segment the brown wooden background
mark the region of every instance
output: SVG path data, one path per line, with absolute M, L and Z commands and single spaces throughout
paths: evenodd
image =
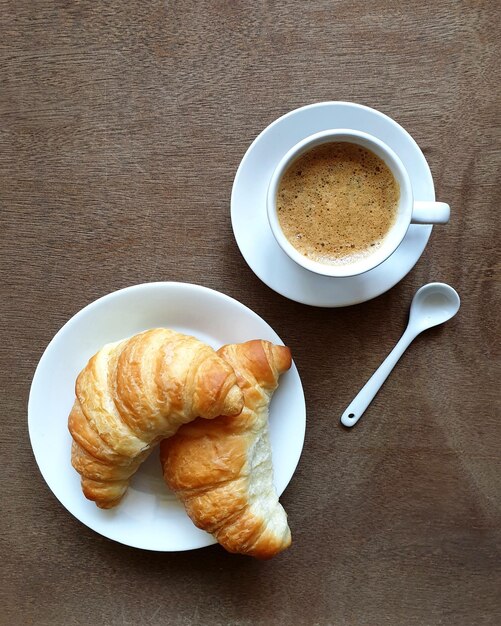
M 501 459 L 499 397 L 499 257 L 500 82 L 499 5 L 495 0 L 247 2 L 0 0 L 0 44 L 1 406 L 0 622 L 11 625 L 181 624 L 500 625 Z M 33 371 L 49 339 L 76 311 L 99 296 L 128 285 L 159 279 L 200 283 L 233 296 L 262 315 L 291 347 L 304 384 L 308 411 L 307 437 L 298 472 L 283 496 L 295 542 L 288 552 L 266 564 L 228 554 L 217 546 L 190 553 L 166 554 L 140 552 L 104 539 L 73 519 L 51 494 L 36 467 L 27 435 L 26 404 Z M 436 229 L 419 264 L 397 287 L 373 301 L 347 309 L 320 310 L 288 301 L 263 285 L 245 264 L 233 240 L 228 202 L 234 173 L 249 143 L 270 121 L 299 105 L 333 99 L 356 101 L 379 109 L 398 120 L 417 139 L 430 163 L 439 197 L 452 205 L 451 225 Z M 461 293 L 463 306 L 457 319 L 417 340 L 357 428 L 347 432 L 338 425 L 339 414 L 396 341 L 404 326 L 414 289 L 431 280 L 449 281 Z

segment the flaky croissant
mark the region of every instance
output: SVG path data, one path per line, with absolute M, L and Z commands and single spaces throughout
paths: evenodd
M 244 394 L 244 408 L 237 417 L 219 417 L 209 422 L 198 419 L 180 428 L 177 434 L 161 443 L 161 461 L 165 481 L 183 503 L 188 514 L 196 526 L 213 534 L 219 543 L 229 551 L 268 559 L 291 545 L 291 536 L 286 514 L 279 502 L 273 483 L 273 472 L 268 429 L 268 410 L 272 395 L 277 387 L 279 376 L 291 367 L 290 349 L 266 341 L 256 340 L 245 343 L 223 346 L 218 352 L 236 371 L 238 383 Z
M 220 415 L 236 415 L 242 410 L 243 400 L 233 368 L 211 348 L 195 338 L 166 329 L 152 329 L 120 342 L 108 344 L 93 356 L 76 380 L 76 400 L 69 416 L 68 425 L 72 438 L 72 465 L 81 475 L 81 484 L 84 495 L 102 508 L 111 508 L 120 501 L 127 489 L 129 480 L 157 442 L 174 434 L 179 427 L 199 416 L 210 419 Z

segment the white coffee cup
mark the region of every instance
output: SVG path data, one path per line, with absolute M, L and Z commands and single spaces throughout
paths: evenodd
M 357 275 L 369 271 L 383 262 L 396 250 L 404 238 L 410 224 L 446 224 L 450 219 L 450 205 L 441 202 L 421 201 L 415 200 L 409 175 L 402 162 L 395 152 L 378 138 L 363 132 L 347 129 L 331 129 L 309 136 L 292 147 L 282 158 L 272 174 L 267 193 L 267 206 L 268 218 L 272 232 L 278 244 L 291 259 L 304 268 L 315 273 L 333 277 L 345 277 Z M 400 196 L 396 220 L 378 247 L 371 253 L 345 264 L 332 265 L 313 260 L 303 255 L 292 245 L 283 232 L 278 219 L 276 202 L 278 189 L 282 176 L 292 162 L 316 146 L 333 142 L 347 142 L 359 145 L 371 151 L 384 161 L 392 173 L 400 188 Z

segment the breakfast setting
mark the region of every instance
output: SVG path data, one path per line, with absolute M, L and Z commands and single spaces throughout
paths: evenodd
M 44 0 L 38 13 L 28 2 L 9 6 L 7 79 L 0 112 L 8 129 L 0 141 L 3 158 L 2 275 L 5 308 L 0 373 L 7 417 L 1 444 L 7 469 L 3 480 L 1 624 L 357 625 L 495 625 L 501 620 L 500 394 L 498 238 L 491 223 L 500 153 L 487 131 L 500 121 L 499 85 L 483 70 L 474 90 L 457 65 L 442 65 L 444 35 L 476 43 L 477 27 L 486 30 L 495 6 L 446 2 L 436 15 L 422 15 L 416 4 L 390 33 L 410 33 L 421 19 L 427 51 L 420 64 L 421 43 L 411 38 L 387 62 L 397 78 L 376 76 L 386 43 L 352 42 L 343 3 L 212 4 L 199 14 L 191 3 L 60 4 Z M 388 1 L 372 9 L 356 3 L 357 18 L 383 36 Z M 29 60 L 36 32 L 46 42 L 38 62 Z M 346 59 L 355 61 L 356 73 L 339 81 Z M 482 62 L 494 68 L 494 35 L 492 45 Z M 303 19 L 312 30 L 296 31 Z M 474 111 L 478 91 L 486 96 Z

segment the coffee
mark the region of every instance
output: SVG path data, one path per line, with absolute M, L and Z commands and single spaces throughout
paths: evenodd
M 399 185 L 385 162 L 369 150 L 356 144 L 345 142 L 331 142 L 317 146 L 295 160 L 285 172 L 279 183 L 276 201 L 278 221 L 287 239 L 302 255 L 321 263 L 333 265 L 346 264 L 370 255 L 380 246 L 396 219 L 400 194 Z

